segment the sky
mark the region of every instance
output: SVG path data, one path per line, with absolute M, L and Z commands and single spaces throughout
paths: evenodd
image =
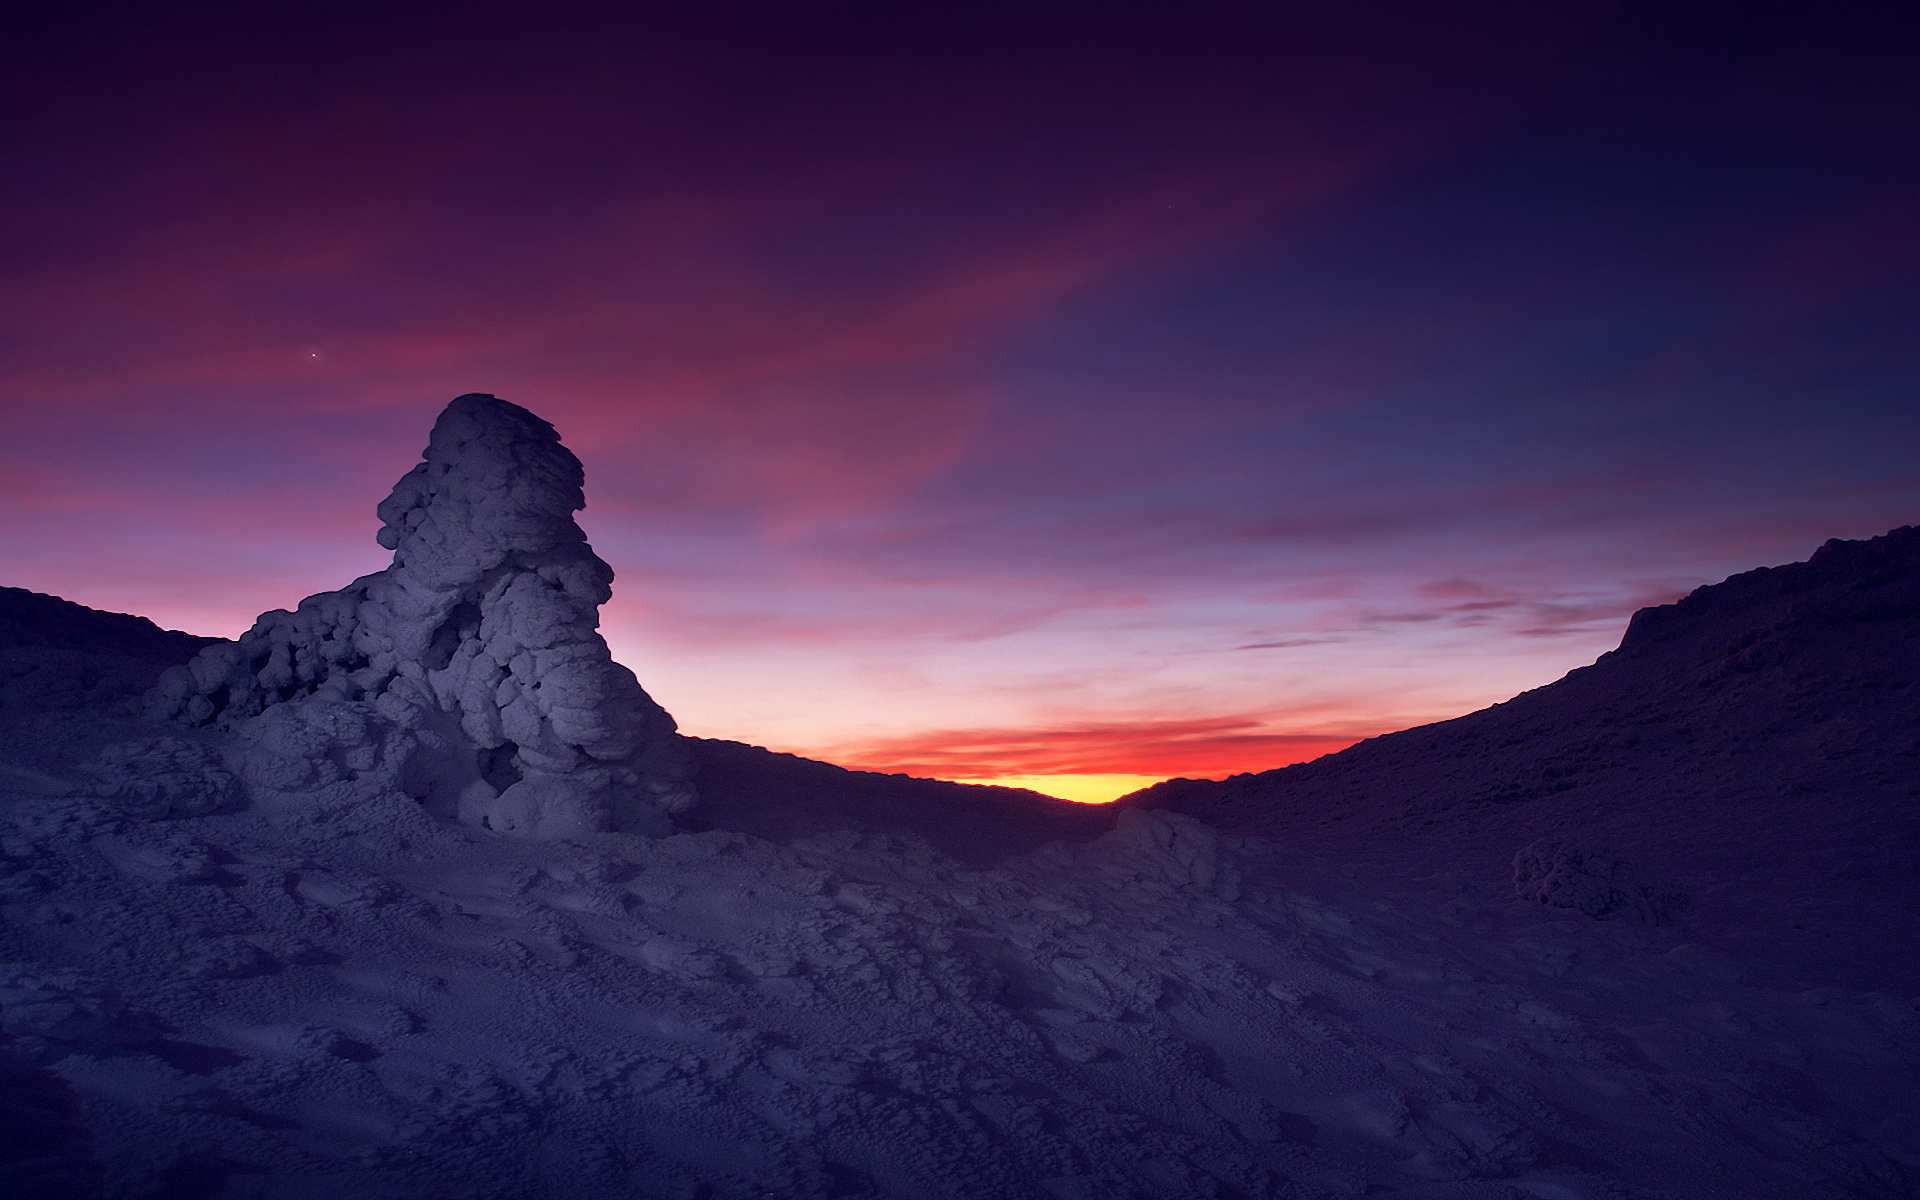
M 1632 611 L 1734 573 L 1920 519 L 1920 10 L 1898 3 L 801 3 L 34 3 L 9 6 L 0 71 L 0 582 L 219 636 L 385 564 L 373 507 L 418 457 L 437 409 L 464 391 L 497 393 L 551 419 L 588 470 L 583 527 L 618 575 L 602 631 L 683 729 L 882 771 L 1019 783 L 1073 799 L 1107 799 L 1158 778 L 1265 770 L 1509 698 L 1610 650 Z

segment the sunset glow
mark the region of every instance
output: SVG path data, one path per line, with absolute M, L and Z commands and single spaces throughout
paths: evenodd
M 396 11 L 378 40 L 321 8 L 143 15 L 102 44 L 56 22 L 0 87 L 5 160 L 37 186 L 0 197 L 10 283 L 0 296 L 0 581 L 230 637 L 257 615 L 382 566 L 371 509 L 415 459 L 434 412 L 459 392 L 491 391 L 550 418 L 588 467 L 586 530 L 620 575 L 602 625 L 612 647 L 687 730 L 878 770 L 1006 782 L 1090 801 L 1169 775 L 1214 777 L 1307 759 L 1380 732 L 1462 713 L 1549 681 L 1611 648 L 1632 611 L 1754 563 L 1802 558 L 1826 536 L 1869 536 L 1920 514 L 1920 358 L 1906 321 L 1919 253 L 1911 130 L 1885 122 L 1888 49 L 1842 22 L 1614 7 L 1502 9 L 1487 38 L 1453 6 L 1416 7 L 1368 28 L 1302 10 L 1178 5 L 1088 24 L 1063 8 L 971 9 L 965 22 L 888 12 L 557 8 L 539 20 L 485 5 L 454 18 L 428 4 Z
M 1092 804 L 1105 804 L 1159 781 L 1165 776 L 1130 774 L 1056 774 L 1052 775 L 1016 775 L 957 779 L 956 782 L 1026 789 L 1077 803 Z

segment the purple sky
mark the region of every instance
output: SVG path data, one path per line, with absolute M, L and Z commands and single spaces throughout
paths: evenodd
M 1915 9 L 1899 4 L 1042 4 L 306 4 L 24 5 L 0 48 L 0 489 L 0 581 L 219 635 L 383 564 L 372 507 L 416 458 L 436 409 L 461 391 L 492 391 L 552 419 L 588 467 L 587 531 L 619 573 L 608 639 L 685 728 L 860 765 L 963 778 L 1045 777 L 1063 795 L 1113 794 L 1141 778 L 1272 767 L 1537 687 L 1615 644 L 1628 612 L 1725 575 L 1920 518 L 1920 106 Z

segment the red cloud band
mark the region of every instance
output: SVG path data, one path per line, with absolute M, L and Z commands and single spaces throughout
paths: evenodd
M 832 760 L 861 769 L 961 778 L 1058 774 L 1220 775 L 1262 770 L 1307 760 L 1343 749 L 1375 731 L 1272 732 L 1256 717 L 1234 716 L 1177 720 L 1095 723 L 1039 729 L 939 730 L 832 750 Z

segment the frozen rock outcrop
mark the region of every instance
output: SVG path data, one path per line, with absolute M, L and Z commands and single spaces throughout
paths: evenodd
M 1611 852 L 1555 839 L 1542 839 L 1517 852 L 1514 862 L 1515 897 L 1551 906 L 1574 909 L 1599 920 L 1623 916 L 1646 924 L 1665 924 L 1690 907 L 1689 898 L 1675 886 L 1644 878 L 1631 863 Z
M 435 424 L 424 458 L 378 507 L 380 544 L 394 551 L 393 565 L 336 591 L 310 596 L 293 611 L 269 611 L 238 641 L 210 646 L 186 666 L 168 670 L 150 699 L 157 716 L 245 733 L 263 761 L 245 773 L 280 780 L 289 788 L 371 778 L 406 789 L 439 815 L 501 831 L 548 837 L 615 828 L 664 832 L 667 814 L 691 804 L 690 761 L 669 715 L 650 699 L 597 633 L 598 606 L 611 596 L 612 569 L 591 550 L 572 514 L 584 506 L 582 466 L 546 420 L 492 395 L 468 394 L 453 400 Z

